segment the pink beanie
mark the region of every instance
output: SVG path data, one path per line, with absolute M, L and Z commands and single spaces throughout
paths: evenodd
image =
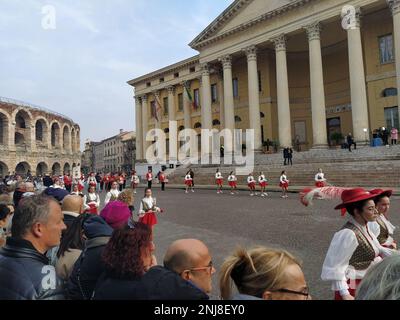
M 124 203 L 120 201 L 112 201 L 107 204 L 101 212 L 100 215 L 107 223 L 109 225 L 114 229 L 117 229 L 127 223 L 130 218 L 131 218 L 131 212 L 128 206 Z

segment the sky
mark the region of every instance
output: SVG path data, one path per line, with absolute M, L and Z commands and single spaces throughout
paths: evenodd
M 68 0 L 0 0 L 0 96 L 23 101 L 55 111 L 71 118 L 80 125 L 82 145 L 87 140 L 98 141 L 119 133 L 119 128 L 128 131 L 135 129 L 134 94 L 127 81 L 197 54 L 187 45 L 224 10 L 234 1 L 232 0 Z

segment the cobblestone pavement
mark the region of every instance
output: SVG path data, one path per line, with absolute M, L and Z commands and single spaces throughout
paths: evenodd
M 224 258 L 232 252 L 238 244 L 247 247 L 254 245 L 262 245 L 270 247 L 286 249 L 302 260 L 307 281 L 314 299 L 332 299 L 331 285 L 320 280 L 321 268 L 333 234 L 341 228 L 346 220 L 340 216 L 340 212 L 333 209 L 338 201 L 326 201 L 316 200 L 313 207 L 307 208 L 300 203 L 298 194 L 290 194 L 288 199 L 281 199 L 279 193 L 270 193 L 269 198 L 251 197 L 247 192 L 241 191 L 239 195 L 232 196 L 228 191 L 218 196 L 214 190 L 198 190 L 194 193 L 185 194 L 183 190 L 168 190 L 162 193 L 157 185 L 153 190 L 158 203 L 166 212 L 159 217 L 159 223 L 155 229 L 156 255 L 160 264 L 168 245 L 176 239 L 185 238 L 198 238 L 205 242 L 210 249 L 217 272 Z M 398 197 L 392 198 L 391 219 L 395 225 L 400 225 L 400 202 Z M 214 277 L 214 285 L 213 298 L 218 297 L 218 273 Z M 136 209 L 144 190 L 139 188 L 135 203 Z M 397 233 L 394 237 L 399 241 Z

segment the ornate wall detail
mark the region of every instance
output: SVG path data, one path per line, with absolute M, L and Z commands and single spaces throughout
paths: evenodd
M 314 22 L 316 23 L 313 23 L 304 27 L 305 31 L 306 30 L 309 41 L 316 40 L 320 40 L 320 33 L 322 28 L 320 23 L 318 22 Z
M 147 95 L 146 94 L 141 97 L 142 103 L 147 103 Z
M 175 86 L 170 86 L 168 87 L 167 88 L 169 96 L 170 95 L 174 95 L 175 93 Z
M 274 43 L 275 47 L 275 50 L 278 51 L 285 51 L 286 49 L 287 37 L 283 34 L 281 35 L 276 37 L 270 40 Z
M 210 68 L 208 63 L 205 63 L 201 64 L 201 71 L 203 76 L 209 76 L 210 74 Z
M 226 55 L 218 59 L 222 64 L 224 69 L 225 68 L 231 68 L 232 66 L 232 59 L 230 55 Z
M 395 15 L 399 13 L 400 13 L 400 0 L 387 0 L 388 5 L 391 10 L 393 15 Z
M 257 47 L 253 45 L 241 50 L 246 54 L 248 61 L 253 60 L 257 60 Z

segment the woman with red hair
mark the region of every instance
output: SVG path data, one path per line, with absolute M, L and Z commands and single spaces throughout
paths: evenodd
M 156 260 L 153 254 L 155 250 L 151 229 L 150 227 L 141 223 L 130 222 L 125 227 L 115 230 L 103 253 L 102 258 L 105 267 L 105 271 L 97 283 L 93 296 L 95 300 L 131 300 L 140 299 L 145 289 L 141 281 L 141 279 L 149 269 L 157 264 Z

